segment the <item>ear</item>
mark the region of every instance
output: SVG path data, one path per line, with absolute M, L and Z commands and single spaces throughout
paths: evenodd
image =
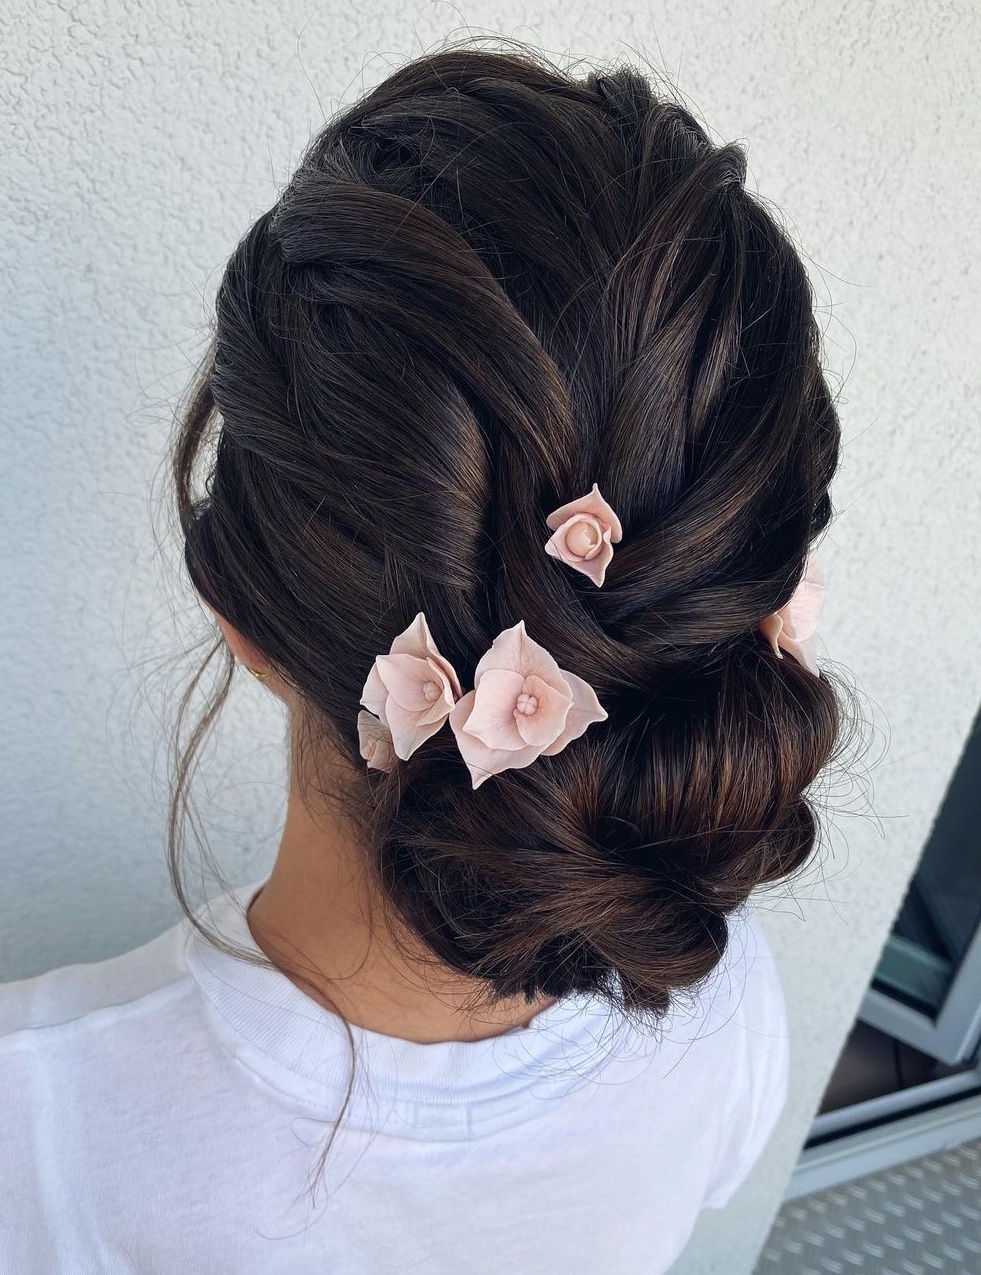
M 221 628 L 227 643 L 234 655 L 240 662 L 253 668 L 265 668 L 267 661 L 263 654 L 209 604 L 205 602 L 205 605 Z

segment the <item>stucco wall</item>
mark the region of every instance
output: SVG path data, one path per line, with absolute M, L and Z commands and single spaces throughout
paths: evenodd
M 449 34 L 500 32 L 589 60 L 618 55 L 662 65 L 719 137 L 749 139 L 751 183 L 782 210 L 812 264 L 846 436 L 835 523 L 822 555 L 831 575 L 823 655 L 853 670 L 875 720 L 870 780 L 829 794 L 842 807 L 820 874 L 769 904 L 764 924 L 777 950 L 792 1012 L 793 1093 L 782 1125 L 748 1184 L 725 1213 L 706 1215 L 677 1270 L 683 1275 L 748 1273 L 899 903 L 981 696 L 981 662 L 975 657 L 980 516 L 977 404 L 979 125 L 969 52 L 981 48 L 981 23 L 971 3 L 652 4 L 625 12 L 573 0 L 528 14 L 519 5 L 376 3 L 363 13 L 341 4 L 89 0 L 81 4 L 20 5 L 1 16 L 0 112 L 7 140 L 0 206 L 2 520 L 0 662 L 4 675 L 0 748 L 0 979 L 23 977 L 66 962 L 99 959 L 142 942 L 177 919 L 163 867 L 168 723 L 194 660 L 173 658 L 201 629 L 201 614 L 183 581 L 168 524 L 165 449 L 173 406 L 201 346 L 221 265 L 240 233 L 272 201 L 322 114 Z M 283 804 L 282 718 L 259 686 L 243 676 L 207 757 L 197 803 L 213 849 L 234 882 L 261 876 L 275 850 Z

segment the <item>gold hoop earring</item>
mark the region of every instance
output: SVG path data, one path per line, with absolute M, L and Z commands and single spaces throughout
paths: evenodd
M 252 668 L 251 666 L 245 665 L 249 672 L 259 680 L 263 681 L 269 676 L 269 670 L 264 671 Z

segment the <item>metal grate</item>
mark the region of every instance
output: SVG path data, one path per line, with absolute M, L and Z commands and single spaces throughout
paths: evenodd
M 755 1275 L 936 1275 L 981 1275 L 981 1143 L 979 1139 L 786 1202 L 780 1210 L 757 1265 Z

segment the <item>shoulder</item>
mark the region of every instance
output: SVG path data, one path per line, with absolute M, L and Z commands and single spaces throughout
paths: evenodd
M 109 1014 L 120 1015 L 137 1008 L 148 1000 L 164 996 L 188 981 L 188 971 L 184 956 L 187 932 L 184 923 L 179 923 L 146 944 L 117 956 L 97 962 L 66 965 L 33 977 L 0 985 L 0 1054 L 24 1037 L 36 1038 L 40 1035 L 69 1028 Z
M 118 1168 L 128 1154 L 130 1167 L 155 1118 L 165 1128 L 163 1115 L 176 1110 L 194 1065 L 194 1025 L 199 1008 L 195 982 L 185 962 L 187 927 L 181 922 L 148 943 L 103 961 L 63 966 L 30 978 L 0 985 L 0 1230 L 6 1237 L 0 1257 L 0 1272 L 50 1270 L 54 1249 L 91 1235 L 93 1201 L 110 1202 L 127 1178 Z M 84 1250 L 75 1269 L 94 1269 L 99 1257 Z
M 729 1090 L 725 1117 L 720 1128 L 715 1170 L 705 1202 L 707 1207 L 723 1208 L 742 1184 L 767 1145 L 785 1108 L 789 1090 L 790 1038 L 786 1002 L 775 955 L 762 924 L 760 911 L 750 902 L 730 921 L 730 951 L 724 964 L 728 993 L 727 1000 L 728 1032 Z
M 755 1028 L 764 1038 L 786 1043 L 787 1026 L 786 1003 L 776 957 L 765 930 L 761 912 L 753 903 L 744 906 L 731 928 L 732 968 L 738 971 L 743 983 L 739 997 L 739 1016 L 748 1027 Z
M 729 1045 L 740 1065 L 744 1096 L 763 1082 L 770 1091 L 786 1084 L 789 1056 L 789 1031 L 786 1001 L 776 956 L 767 935 L 762 911 L 751 902 L 744 905 L 730 920 L 730 946 L 724 965 L 727 982 L 726 1011 L 733 1029 Z
M 727 916 L 728 937 L 724 951 L 709 975 L 683 995 L 679 995 L 671 1022 L 685 1030 L 679 1038 L 711 1041 L 730 1058 L 737 1056 L 746 1063 L 773 1061 L 787 1042 L 787 1019 L 784 993 L 776 959 L 762 922 L 760 910 L 750 901 Z

